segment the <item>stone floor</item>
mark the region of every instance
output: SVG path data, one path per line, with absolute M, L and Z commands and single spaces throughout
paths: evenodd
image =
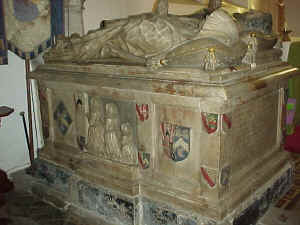
M 300 205 L 298 202 L 298 206 L 292 210 L 285 210 L 274 207 L 273 207 L 270 209 L 268 211 L 263 218 L 262 217 L 257 225 L 300 225 Z
M 64 210 L 60 210 L 40 200 L 29 193 L 27 187 L 31 177 L 22 172 L 18 172 L 13 178 L 15 185 L 15 190 L 12 191 L 4 195 L 0 195 L 0 201 L 4 199 L 6 200 L 6 204 L 0 208 L 0 225 L 95 225 L 95 223 L 91 223 L 88 219 L 81 217 L 76 217 L 69 212 L 69 208 L 65 206 Z M 272 207 L 258 223 L 257 225 L 300 225 L 300 200 L 292 210 L 285 210 L 274 207 Z
M 0 195 L 0 225 L 95 225 L 82 218 L 75 216 L 68 211 L 71 211 L 67 207 L 63 210 L 57 208 L 53 206 L 42 201 L 30 193 L 27 187 L 31 181 L 31 177 L 27 175 L 24 171 L 20 171 L 12 177 L 15 185 L 15 189 L 8 193 Z M 1 207 L 1 201 L 5 200 L 5 205 Z
M 6 206 L 2 207 L 1 214 L 1 218 L 9 218 L 7 219 L 0 219 L 0 224 L 3 225 L 54 225 L 52 224 L 59 225 L 77 225 L 68 220 L 68 212 L 63 212 L 53 207 L 52 206 L 41 201 L 29 194 L 13 191 L 5 195 L 5 197 L 7 200 Z

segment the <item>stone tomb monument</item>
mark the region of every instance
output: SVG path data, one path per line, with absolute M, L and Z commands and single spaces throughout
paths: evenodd
M 96 217 L 99 224 L 124 225 L 184 225 L 253 224 L 290 185 L 292 177 L 292 165 L 288 154 L 282 149 L 287 79 L 298 73 L 296 69 L 280 61 L 281 50 L 275 47 L 277 37 L 271 32 L 272 20 L 270 15 L 252 11 L 242 14 L 230 15 L 221 9 L 213 11 L 207 10 L 188 16 L 176 16 L 167 14 L 167 1 L 160 1 L 156 12 L 134 16 L 126 19 L 103 22 L 104 27 L 81 37 L 75 35 L 57 40 L 57 46 L 46 54 L 46 63 L 30 74 L 31 78 L 38 80 L 44 137 L 46 144 L 35 163 L 36 185 L 44 187 L 45 191 L 71 204 L 75 212 L 82 212 Z

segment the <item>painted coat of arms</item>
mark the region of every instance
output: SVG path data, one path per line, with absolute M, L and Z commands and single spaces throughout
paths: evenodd
M 215 114 L 202 112 L 201 115 L 203 125 L 208 134 L 211 134 L 217 131 L 218 127 L 218 114 Z
M 142 169 L 146 169 L 150 167 L 150 162 L 151 158 L 150 153 L 144 152 L 138 152 L 138 160 L 140 165 Z
M 147 104 L 136 104 L 136 109 L 137 115 L 139 120 L 143 122 L 149 119 L 149 105 Z
M 54 119 L 57 123 L 57 125 L 59 129 L 62 134 L 62 135 L 66 135 L 67 132 L 72 122 L 72 120 L 69 113 L 66 108 L 63 102 L 59 102 L 59 103 L 54 113 Z
M 161 122 L 162 142 L 163 150 L 169 158 L 176 162 L 182 161 L 186 159 L 188 156 L 190 152 L 190 128 L 175 125 L 165 122 L 163 122 L 162 124 Z

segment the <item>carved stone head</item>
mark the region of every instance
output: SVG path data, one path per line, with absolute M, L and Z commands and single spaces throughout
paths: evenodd
M 105 105 L 107 106 L 106 107 L 105 109 L 106 113 L 106 117 L 109 118 L 114 118 L 119 117 L 119 111 L 117 105 L 113 103 L 109 103 Z
M 162 16 L 167 16 L 168 14 L 168 0 L 156 0 L 155 4 L 154 5 L 154 13 Z
M 124 122 L 121 126 L 121 130 L 123 135 L 126 136 L 131 136 L 133 132 L 132 129 L 132 128 L 129 122 L 125 123 Z

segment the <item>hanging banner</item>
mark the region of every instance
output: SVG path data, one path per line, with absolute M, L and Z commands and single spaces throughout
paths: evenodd
M 51 28 L 51 21 L 50 0 L 8 0 L 3 2 L 4 4 L 5 18 L 6 36 L 8 47 L 8 49 L 12 51 L 22 58 L 25 59 L 29 59 L 33 58 L 50 46 Z
M 2 15 L 0 11 L 0 38 L 3 37 L 3 42 L 4 49 L 7 48 L 19 56 L 24 59 L 32 59 L 34 58 L 52 45 L 55 36 L 59 34 L 64 34 L 64 13 L 63 0 L 57 0 L 53 1 L 47 0 L 0 0 L 2 8 Z M 0 57 L 5 54 L 0 51 Z M 1 22 L 5 24 L 5 26 L 1 26 Z M 1 27 L 5 30 L 1 32 Z M 1 48 L 1 40 L 0 42 L 0 50 Z M 5 59 L 1 60 L 5 62 Z
M 52 44 L 54 44 L 53 41 L 54 41 L 54 37 L 58 35 L 64 35 L 65 33 L 65 27 L 64 20 L 65 22 L 64 11 L 64 0 L 52 0 L 50 1 L 51 7 L 51 30 Z

